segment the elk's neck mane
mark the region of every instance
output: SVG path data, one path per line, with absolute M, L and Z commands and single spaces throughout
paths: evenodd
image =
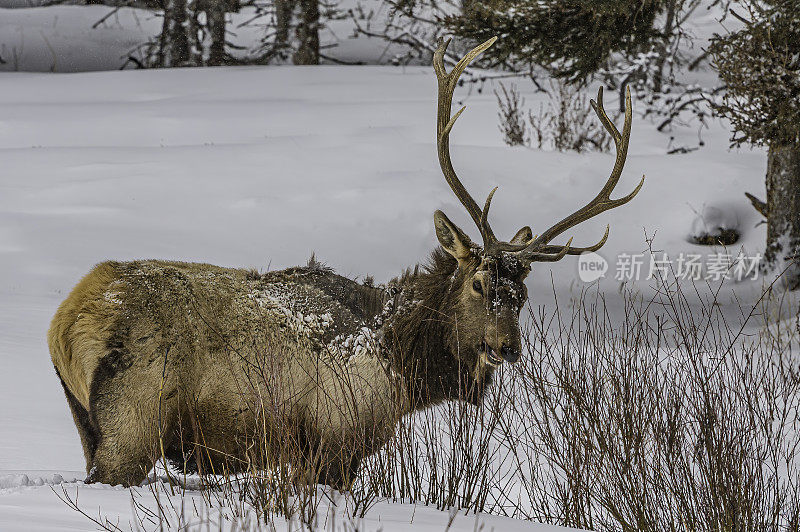
M 392 300 L 392 312 L 381 328 L 381 334 L 391 365 L 406 380 L 413 408 L 420 409 L 450 399 L 462 398 L 474 403 L 479 402 L 483 391 L 489 383 L 489 377 L 477 386 L 472 376 L 473 368 L 461 363 L 453 351 L 457 348 L 455 313 L 458 293 L 453 289 L 463 285 L 463 271 L 458 269 L 457 261 L 442 249 L 437 247 L 433 252 L 427 265 L 414 267 L 388 284 Z

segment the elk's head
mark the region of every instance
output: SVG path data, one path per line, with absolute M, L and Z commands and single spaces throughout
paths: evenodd
M 572 227 L 605 211 L 627 203 L 638 193 L 644 183 L 644 177 L 631 193 L 619 199 L 611 199 L 610 195 L 620 178 L 627 154 L 630 135 L 632 115 L 630 93 L 626 92 L 625 122 L 621 134 L 604 110 L 602 87 L 591 104 L 602 124 L 616 142 L 616 161 L 609 178 L 597 196 L 584 206 L 534 237 L 529 226 L 522 227 L 507 243 L 496 238 L 487 219 L 495 189 L 491 191 L 481 209 L 459 180 L 451 163 L 449 149 L 449 134 L 464 107 L 451 117 L 451 106 L 454 89 L 462 72 L 471 61 L 495 42 L 496 36 L 471 50 L 448 73 L 443 63 L 449 40 L 440 45 L 434 55 L 433 61 L 438 80 L 437 145 L 441 168 L 447 182 L 475 223 L 482 237 L 483 245 L 477 245 L 441 211 L 435 211 L 434 222 L 437 237 L 443 249 L 458 261 L 458 282 L 455 286 L 458 353 L 463 362 L 474 365 L 476 379 L 488 368 L 499 366 L 504 361 L 515 363 L 521 352 L 519 317 L 527 296 L 524 280 L 531 269 L 532 262 L 555 262 L 567 255 L 578 255 L 584 252 L 598 250 L 606 242 L 609 232 L 608 225 L 602 239 L 594 245 L 586 247 L 572 247 L 570 238 L 565 245 L 549 244 L 553 239 Z

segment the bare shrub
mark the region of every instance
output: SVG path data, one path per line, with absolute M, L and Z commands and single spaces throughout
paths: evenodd
M 760 316 L 757 307 L 741 314 L 744 323 L 735 325 L 722 313 L 716 293 L 692 301 L 679 287 L 663 284 L 651 300 L 625 292 L 622 319 L 612 318 L 602 294 L 589 299 L 585 292 L 567 314 L 539 312 L 527 337 L 533 354 L 518 381 L 530 417 L 522 420 L 526 438 L 545 465 L 530 473 L 529 494 L 537 503 L 532 511 L 535 518 L 595 530 L 679 530 L 774 531 L 797 530 L 800 525 L 800 442 L 797 417 L 800 404 L 800 373 L 787 338 L 768 334 L 744 335 L 745 325 Z
M 499 129 L 503 135 L 503 140 L 507 145 L 512 146 L 528 145 L 530 141 L 523 112 L 524 99 L 520 94 L 515 84 L 511 84 L 508 89 L 503 83 L 499 83 L 501 91 L 494 90 L 500 110 L 498 114 L 500 121 Z
M 499 107 L 498 115 L 500 122 L 499 127 L 505 143 L 510 146 L 533 145 L 541 149 L 553 149 L 559 151 L 571 151 L 582 152 L 591 150 L 604 152 L 610 150 L 613 140 L 605 131 L 592 110 L 588 99 L 581 91 L 561 82 L 551 82 L 548 92 L 549 98 L 547 105 L 541 104 L 537 114 L 528 109 L 526 122 L 524 106 L 525 102 L 514 83 L 508 88 L 500 82 L 500 91 L 494 91 Z
M 529 122 L 536 138 L 538 147 L 543 148 L 549 147 L 558 151 L 572 151 L 581 152 L 592 150 L 605 152 L 611 148 L 613 139 L 608 136 L 597 119 L 586 96 L 581 91 L 561 82 L 552 82 L 548 91 L 550 100 L 546 108 L 540 107 L 539 113 L 535 115 L 529 111 Z
M 506 369 L 490 397 L 478 408 L 456 403 L 425 411 L 405 420 L 392 443 L 379 453 L 360 479 L 361 487 L 373 481 L 378 496 L 597 530 L 796 531 L 800 524 L 800 364 L 792 350 L 797 341 L 796 322 L 786 332 L 763 328 L 764 320 L 785 314 L 788 304 L 769 288 L 754 306 L 723 305 L 717 290 L 705 289 L 686 294 L 679 285 L 659 284 L 651 297 L 628 291 L 612 297 L 620 299 L 608 305 L 604 294 L 584 291 L 567 307 L 534 310 L 524 339 L 531 355 L 520 364 Z
M 502 473 L 500 469 L 502 461 L 496 461 L 497 438 L 503 413 L 502 403 L 504 396 L 499 387 L 493 387 L 481 405 L 475 406 L 461 402 L 451 402 L 419 412 L 402 420 L 392 441 L 365 464 L 364 471 L 353 492 L 372 492 L 375 496 L 431 505 L 441 510 L 452 509 L 491 513 L 495 502 L 491 495 Z
M 695 288 L 687 294 L 682 286 L 660 282 L 648 297 L 632 290 L 606 294 L 584 290 L 565 305 L 532 308 L 523 339 L 529 354 L 513 366 L 502 367 L 481 406 L 450 402 L 403 418 L 389 443 L 363 463 L 358 476 L 345 496 L 316 485 L 318 472 L 293 469 L 292 454 L 309 452 L 295 440 L 254 426 L 251 457 L 243 473 L 206 472 L 199 479 L 207 508 L 224 508 L 229 521 L 272 527 L 285 519 L 313 527 L 323 502 L 342 501 L 351 520 L 363 517 L 378 502 L 386 499 L 429 505 L 452 511 L 480 512 L 595 530 L 786 532 L 800 530 L 800 365 L 795 348 L 800 334 L 794 303 L 768 288 L 752 307 L 723 302 L 718 289 Z M 174 489 L 162 482 L 150 483 L 151 503 L 139 492 L 133 498 L 143 529 L 178 529 L 188 519 L 184 516 L 187 478 L 185 471 Z M 260 412 L 269 413 L 270 395 L 263 392 Z

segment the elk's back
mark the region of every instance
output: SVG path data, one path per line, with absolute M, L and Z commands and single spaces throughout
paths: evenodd
M 297 406 L 297 396 L 308 396 L 317 404 L 339 387 L 343 398 L 350 383 L 334 384 L 345 370 L 377 384 L 381 365 L 363 352 L 348 363 L 339 349 L 332 353 L 328 346 L 361 330 L 380 308 L 379 292 L 323 269 L 297 268 L 264 274 L 203 264 L 161 261 L 102 262 L 81 280 L 58 309 L 48 335 L 52 360 L 63 382 L 87 411 L 91 410 L 90 396 L 97 379 L 114 377 L 113 373 L 127 372 L 126 386 L 146 390 L 167 371 L 167 388 L 221 402 L 229 391 L 241 390 L 243 382 L 252 385 L 254 376 L 272 388 L 275 400 Z M 330 415 L 341 406 L 329 402 L 313 410 Z M 370 391 L 385 395 L 385 389 Z

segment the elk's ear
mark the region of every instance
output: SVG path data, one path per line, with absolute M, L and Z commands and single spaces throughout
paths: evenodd
M 442 247 L 450 254 L 460 262 L 470 259 L 472 255 L 471 249 L 475 246 L 463 231 L 450 221 L 442 211 L 438 210 L 434 214 L 434 224 L 437 238 Z
M 529 226 L 525 226 L 519 230 L 511 240 L 510 243 L 515 244 L 523 244 L 529 242 L 532 238 L 532 231 Z

